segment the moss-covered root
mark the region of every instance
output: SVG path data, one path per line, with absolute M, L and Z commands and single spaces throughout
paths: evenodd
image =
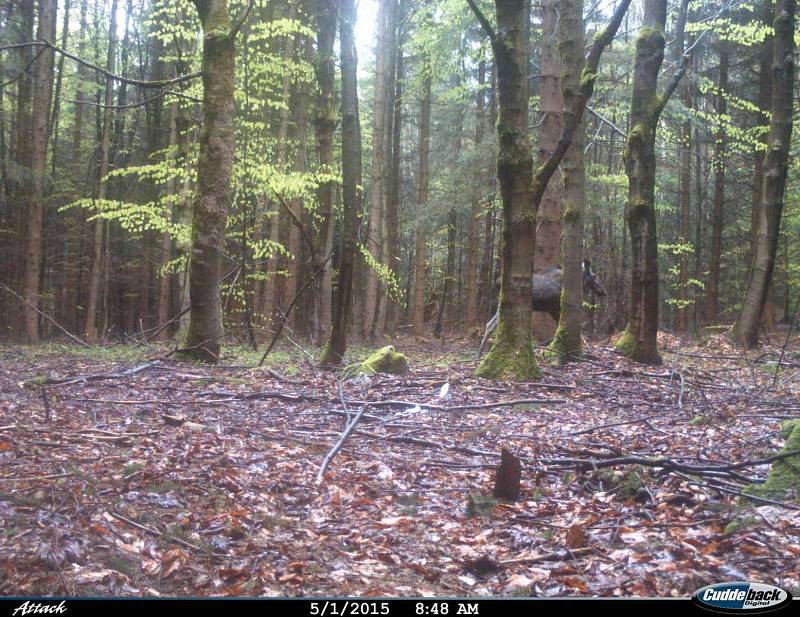
M 765 484 L 760 485 L 749 485 L 743 493 L 779 501 L 793 500 L 800 504 L 800 454 L 775 461 L 772 465 Z M 780 453 L 782 454 L 800 451 L 800 420 L 790 420 L 784 423 L 783 431 L 786 436 L 786 442 Z
M 565 326 L 559 322 L 554 336 L 545 353 L 545 357 L 550 361 L 556 361 L 560 364 L 566 364 L 571 361 L 578 359 L 581 355 L 580 338 L 578 340 L 578 345 L 577 349 L 571 348 L 570 337 Z
M 409 370 L 407 359 L 405 355 L 395 351 L 394 346 L 386 346 L 378 350 L 363 361 L 350 366 L 346 369 L 345 373 L 348 378 L 361 374 L 371 375 L 377 373 L 385 373 L 397 375 L 406 375 Z
M 511 329 L 507 328 L 501 318 L 497 331 L 496 340 L 489 352 L 482 360 L 476 372 L 478 377 L 496 380 L 532 380 L 541 376 L 541 371 L 535 358 L 532 345 L 526 339 L 518 340 Z

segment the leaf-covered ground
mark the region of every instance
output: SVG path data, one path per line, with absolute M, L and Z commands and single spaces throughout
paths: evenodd
M 275 355 L 270 369 L 253 369 L 253 356 L 230 357 L 216 369 L 155 359 L 160 354 L 128 348 L 89 352 L 68 347 L 0 348 L 0 593 L 102 595 L 324 595 L 437 596 L 687 595 L 703 585 L 726 580 L 755 580 L 798 590 L 800 579 L 800 507 L 797 503 L 740 505 L 740 493 L 749 482 L 766 478 L 767 464 L 720 470 L 724 464 L 756 460 L 775 454 L 784 443 L 779 430 L 784 419 L 800 417 L 800 341 L 791 341 L 775 380 L 782 340 L 747 356 L 718 338 L 690 349 L 672 337 L 661 338 L 666 364 L 653 368 L 628 363 L 606 347 L 591 347 L 585 361 L 565 367 L 550 366 L 537 383 L 497 383 L 474 378 L 468 340 L 442 348 L 438 342 L 402 340 L 395 345 L 410 356 L 411 373 L 403 378 L 384 376 L 339 385 L 337 373 L 316 371 L 306 359 Z M 521 501 L 480 507 L 480 496 L 490 496 L 502 446 L 519 455 L 523 464 Z M 349 418 L 366 406 L 363 418 L 318 485 L 316 475 Z

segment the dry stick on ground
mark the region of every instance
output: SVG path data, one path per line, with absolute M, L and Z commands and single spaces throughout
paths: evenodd
M 346 440 L 355 429 L 369 405 L 364 404 L 360 409 L 356 416 L 349 422 L 337 442 L 325 457 L 316 477 L 316 482 L 318 486 L 323 482 L 325 473 L 330 463 L 338 452 L 343 446 Z M 344 410 L 350 417 L 350 413 L 345 403 L 345 399 L 341 393 L 341 381 L 340 384 L 340 395 L 341 401 L 344 406 Z
M 71 339 L 86 348 L 91 348 L 90 345 L 78 337 L 70 333 L 67 329 L 62 326 L 53 318 L 42 311 L 37 307 L 26 300 L 12 289 L 0 282 L 0 287 L 12 295 L 24 304 L 46 319 Z
M 166 536 L 166 534 L 154 529 L 147 527 L 136 522 L 125 516 L 114 511 L 109 511 L 109 514 L 113 517 L 123 522 L 156 537 L 162 538 Z M 170 540 L 187 548 L 218 558 L 223 558 L 227 555 L 211 552 L 180 538 L 172 536 L 171 535 Z
M 135 375 L 147 369 L 157 366 L 157 362 L 149 362 L 144 364 L 135 366 L 133 368 L 117 373 L 82 375 L 66 378 L 48 378 L 42 381 L 40 385 L 48 385 L 63 386 L 83 382 L 113 379 L 128 377 Z

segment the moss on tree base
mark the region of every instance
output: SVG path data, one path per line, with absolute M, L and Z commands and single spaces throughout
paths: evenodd
M 654 365 L 661 365 L 663 361 L 657 351 L 652 353 L 647 352 L 640 347 L 636 338 L 627 327 L 620 337 L 614 345 L 614 348 L 628 358 L 640 363 Z
M 793 500 L 800 504 L 800 454 L 775 461 L 772 465 L 765 484 L 749 485 L 744 492 L 751 495 L 779 501 Z M 786 442 L 780 453 L 786 453 L 800 451 L 800 420 L 789 420 L 784 423 L 783 432 L 786 436 Z M 746 497 L 742 498 L 746 501 Z
M 496 380 L 532 380 L 541 376 L 541 371 L 534 355 L 533 348 L 528 340 L 518 341 L 511 330 L 506 327 L 501 317 L 497 330 L 496 340 L 489 352 L 481 362 L 476 372 L 476 376 Z

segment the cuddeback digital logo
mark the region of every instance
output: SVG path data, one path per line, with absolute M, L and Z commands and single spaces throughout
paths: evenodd
M 760 583 L 738 582 L 729 582 L 706 586 L 696 591 L 692 597 L 693 602 L 705 609 L 716 612 L 725 613 L 756 613 L 776 610 L 785 606 L 791 601 L 792 597 L 790 593 L 778 587 Z

